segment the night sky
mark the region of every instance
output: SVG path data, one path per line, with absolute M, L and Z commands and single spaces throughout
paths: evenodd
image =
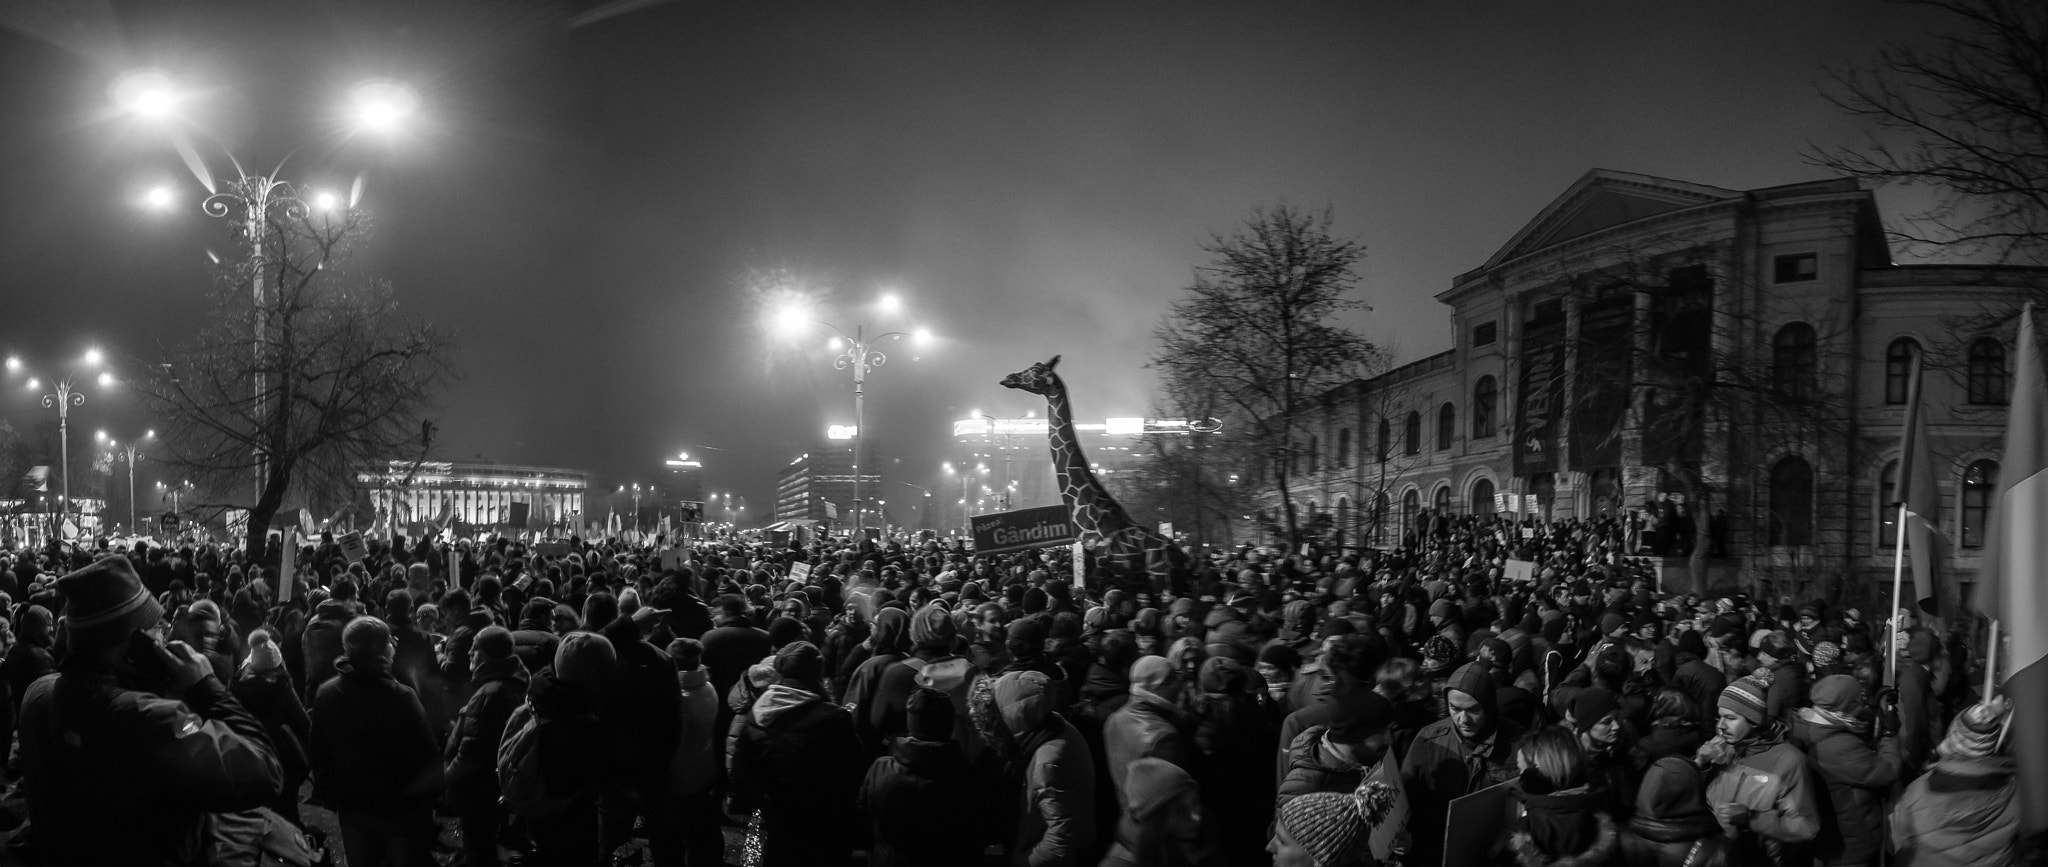
M 706 461 L 707 485 L 767 505 L 775 469 L 852 417 L 850 375 L 832 368 L 822 332 L 794 346 L 763 332 L 756 289 L 771 274 L 828 290 L 827 322 L 932 328 L 935 344 L 897 352 L 868 382 L 869 444 L 887 478 L 932 486 L 953 418 L 1044 412 L 1039 399 L 995 385 L 1001 376 L 1058 352 L 1081 417 L 1152 414 L 1151 329 L 1203 259 L 1198 244 L 1274 202 L 1333 209 L 1338 231 L 1365 244 L 1358 327 L 1404 362 L 1449 348 L 1448 311 L 1432 299 L 1595 166 L 1743 189 L 1824 177 L 1800 157 L 1802 146 L 1856 141 L 1862 132 L 1816 92 L 1829 68 L 1868 60 L 1880 44 L 1925 30 L 1923 12 L 1877 2 L 1629 3 L 660 3 L 577 26 L 597 2 L 10 2 L 0 15 L 0 350 L 48 365 L 96 344 L 118 358 L 151 361 L 199 320 L 210 250 L 228 250 L 227 226 L 198 212 L 202 191 L 160 131 L 112 115 L 106 89 L 126 69 L 157 66 L 204 90 L 187 111 L 250 162 L 268 165 L 303 142 L 283 176 L 311 186 L 343 187 L 360 173 L 377 232 L 359 270 L 393 281 L 409 314 L 458 331 L 460 375 L 433 413 L 444 434 L 438 456 L 585 468 L 601 486 L 657 479 L 661 458 L 684 448 Z M 420 123 L 396 139 L 331 142 L 331 110 L 358 80 L 403 79 L 421 92 Z M 112 392 L 74 413 L 79 429 L 145 427 L 134 400 Z M 22 428 L 47 412 L 10 388 L 0 412 Z M 137 207 L 144 190 L 169 182 L 185 197 L 167 213 Z M 900 293 L 908 315 L 890 320 L 866 306 L 885 290 Z

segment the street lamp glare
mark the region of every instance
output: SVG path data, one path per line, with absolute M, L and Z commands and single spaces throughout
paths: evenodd
M 145 431 L 144 439 L 154 439 L 155 435 L 153 429 Z
M 314 204 L 317 209 L 324 211 L 329 211 L 334 209 L 337 205 L 339 200 L 334 193 L 326 191 L 321 191 L 316 194 L 314 198 Z
M 22 366 L 19 357 L 11 356 L 6 359 L 5 364 L 7 370 L 11 372 L 19 370 Z
M 183 96 L 170 76 L 160 70 L 146 69 L 128 73 L 115 81 L 111 89 L 111 94 L 115 103 L 121 110 L 148 120 L 161 120 L 175 115 Z
M 40 386 L 40 382 L 38 378 L 32 377 L 27 382 L 27 387 L 31 390 L 37 390 Z
M 96 348 L 91 348 L 85 353 L 84 360 L 86 364 L 96 366 L 102 362 L 103 356 L 100 350 Z
M 893 313 L 900 311 L 902 305 L 900 297 L 893 293 L 889 293 L 881 296 L 879 302 L 881 308 L 884 312 Z
M 417 108 L 418 98 L 412 89 L 400 83 L 384 80 L 371 80 L 358 86 L 352 96 L 352 119 L 357 127 L 383 133 L 392 132 L 412 115 Z
M 167 187 L 154 187 L 145 194 L 145 204 L 154 209 L 167 209 L 173 204 L 175 197 L 172 191 Z
M 107 387 L 112 385 L 114 381 L 112 374 L 107 372 L 103 372 L 98 375 L 97 382 L 102 387 Z
M 913 341 L 920 344 L 929 343 L 932 339 L 932 334 L 929 329 L 920 327 L 914 330 L 912 334 Z

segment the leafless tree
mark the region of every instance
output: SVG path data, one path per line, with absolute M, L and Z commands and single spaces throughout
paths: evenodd
M 1155 330 L 1157 346 L 1150 362 L 1185 403 L 1214 406 L 1224 426 L 1223 439 L 1269 470 L 1282 503 L 1285 530 L 1292 544 L 1301 541 L 1302 528 L 1290 492 L 1293 457 L 1299 449 L 1306 418 L 1298 401 L 1320 395 L 1354 379 L 1382 354 L 1360 335 L 1332 321 L 1339 313 L 1364 307 L 1360 301 L 1346 297 L 1359 280 L 1352 267 L 1365 253 L 1358 243 L 1331 236 L 1331 212 L 1311 213 L 1283 205 L 1255 211 L 1232 235 L 1214 237 L 1202 247 L 1212 260 L 1196 270 L 1194 282 Z
M 2034 0 L 1916 0 L 1916 4 L 1937 10 L 1950 26 L 1923 45 L 1896 44 L 1885 47 L 1868 67 L 1837 71 L 1823 87 L 1823 95 L 1846 113 L 1867 119 L 1875 126 L 1866 142 L 1855 146 L 1815 146 L 1808 149 L 1809 161 L 1876 186 L 1893 186 L 1931 195 L 1933 200 L 1893 231 L 1896 238 L 1921 251 L 2015 263 L 2037 263 L 2048 257 L 2048 5 Z
M 350 503 L 357 472 L 394 459 L 416 459 L 432 445 L 423 418 L 437 389 L 451 377 L 452 338 L 442 329 L 402 319 L 396 294 L 386 282 L 352 278 L 348 254 L 366 238 L 370 226 L 360 211 L 331 215 L 283 209 L 269 217 L 261 240 L 263 255 L 222 263 L 211 295 L 209 323 L 185 342 L 165 350 L 166 359 L 140 387 L 154 415 L 165 420 L 166 462 L 198 480 L 214 501 L 199 504 L 201 510 L 248 509 L 247 546 L 260 556 L 270 520 L 290 498 L 309 505 Z M 260 304 L 250 288 L 258 267 L 268 288 Z

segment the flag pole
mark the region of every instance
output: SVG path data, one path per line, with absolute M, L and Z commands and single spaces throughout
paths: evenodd
M 1903 621 L 1901 610 L 1901 598 L 1904 563 L 1907 516 L 1906 504 L 1902 501 L 1898 505 L 1898 514 L 1895 529 L 1895 558 L 1891 600 L 1890 635 L 1888 639 L 1888 667 L 1886 677 L 1886 686 L 1895 686 L 1900 651 L 1900 627 Z
M 1981 700 L 1989 701 L 1993 694 L 1995 686 L 1995 676 L 1997 665 L 1999 631 L 2000 623 L 1996 617 L 1990 619 L 1989 639 L 1987 645 L 1985 657 L 1985 677 Z

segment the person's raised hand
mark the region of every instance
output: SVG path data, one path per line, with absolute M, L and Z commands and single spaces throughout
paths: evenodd
M 174 695 L 181 695 L 189 688 L 213 673 L 212 665 L 204 655 L 183 641 L 172 641 L 165 645 L 157 646 L 156 650 L 171 675 L 170 689 Z

